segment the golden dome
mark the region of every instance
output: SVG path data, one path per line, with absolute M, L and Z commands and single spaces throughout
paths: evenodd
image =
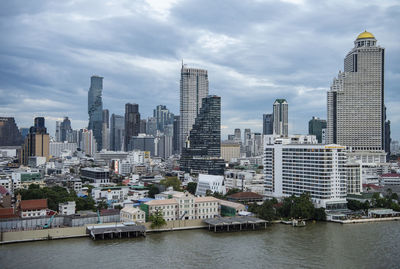
M 373 34 L 369 32 L 365 31 L 361 33 L 360 33 L 357 38 L 358 39 L 374 38 L 375 38 Z

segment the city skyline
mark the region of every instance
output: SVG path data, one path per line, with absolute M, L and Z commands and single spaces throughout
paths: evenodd
M 308 122 L 313 115 L 326 120 L 326 94 L 337 71 L 342 70 L 344 54 L 350 50 L 357 35 L 366 30 L 374 34 L 386 51 L 385 76 L 385 103 L 387 107 L 387 118 L 391 121 L 392 138 L 398 141 L 400 132 L 400 109 L 397 105 L 400 98 L 396 94 L 400 78 L 399 74 L 398 19 L 395 2 L 380 3 L 379 7 L 361 2 L 328 4 L 319 2 L 297 1 L 274 3 L 232 3 L 232 7 L 223 9 L 216 3 L 209 3 L 207 10 L 195 3 L 185 2 L 170 3 L 166 1 L 162 7 L 144 3 L 140 9 L 134 4 L 124 6 L 117 3 L 113 7 L 97 6 L 90 10 L 88 6 L 81 4 L 25 5 L 1 3 L 5 15 L 1 20 L 1 26 L 12 26 L 13 32 L 1 27 L 5 42 L 1 45 L 0 92 L 4 98 L 0 103 L 0 115 L 14 117 L 19 128 L 30 126 L 34 116 L 45 116 L 49 133 L 54 137 L 55 121 L 67 116 L 71 119 L 73 129 L 86 127 L 88 123 L 86 98 L 88 87 L 88 78 L 95 73 L 104 77 L 103 94 L 103 108 L 115 114 L 124 115 L 124 103 L 138 103 L 144 119 L 150 116 L 157 105 L 166 105 L 175 115 L 179 114 L 179 72 L 182 58 L 189 67 L 208 69 L 210 92 L 222 96 L 222 139 L 236 128 L 249 128 L 255 132 L 262 132 L 262 114 L 272 113 L 271 105 L 276 98 L 286 98 L 290 104 L 289 133 L 307 133 Z M 199 17 L 187 18 L 184 12 L 198 9 Z M 375 14 L 372 18 L 355 20 L 356 16 L 367 13 Z M 148 31 L 144 33 L 140 26 L 134 24 L 140 19 Z M 318 18 L 325 18 L 319 26 L 313 25 Z M 279 17 L 279 25 L 267 26 Z M 124 36 L 125 27 L 130 27 L 128 37 Z M 50 25 L 51 20 L 55 18 L 58 23 Z M 160 35 L 160 32 L 168 32 L 170 36 Z M 92 31 L 103 34 L 94 36 Z M 327 20 L 330 15 L 335 20 Z M 340 12 L 345 7 L 346 12 Z

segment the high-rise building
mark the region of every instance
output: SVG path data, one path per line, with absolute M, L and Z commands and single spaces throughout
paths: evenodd
M 157 134 L 157 122 L 156 118 L 152 117 L 149 117 L 147 120 L 146 127 L 146 134 L 150 135 L 155 137 Z
M 321 119 L 313 116 L 311 120 L 309 122 L 308 134 L 313 135 L 315 135 L 319 143 L 322 143 L 322 139 L 323 129 L 326 129 L 327 124 L 326 120 Z
M 110 149 L 110 144 L 109 139 L 110 141 L 110 134 L 109 136 L 110 131 L 109 120 L 109 111 L 108 109 L 104 109 L 102 115 L 103 122 L 102 123 L 102 148 L 108 150 Z
M 263 134 L 266 135 L 272 135 L 273 133 L 273 114 L 263 114 Z
M 30 157 L 38 156 L 41 157 L 45 157 L 48 161 L 49 155 L 49 140 L 50 142 L 49 135 L 45 126 L 45 119 L 42 117 L 37 117 L 34 121 L 34 126 L 31 127 L 29 133 L 25 139 L 25 141 L 22 152 L 22 163 L 27 165 Z
M 111 115 L 110 130 L 110 149 L 113 151 L 119 151 L 123 150 L 123 146 L 124 134 L 125 134 L 124 129 L 125 122 L 123 116 L 113 114 Z
M 141 119 L 140 124 L 140 129 L 139 133 L 146 133 L 147 127 L 147 120 L 145 119 Z
M 23 143 L 23 139 L 21 134 L 17 126 L 13 117 L 0 117 L 0 146 L 21 146 Z
M 127 103 L 125 106 L 125 138 L 124 136 L 125 141 L 125 145 L 124 147 L 125 151 L 128 151 L 128 147 L 130 140 L 133 136 L 138 136 L 138 135 L 140 131 L 140 120 L 139 105 L 137 104 L 133 104 Z
M 273 134 L 280 135 L 284 137 L 288 137 L 288 104 L 286 100 L 284 99 L 276 99 L 273 105 Z
M 201 173 L 223 175 L 225 162 L 221 157 L 221 98 L 214 95 L 210 95 L 203 99 L 202 106 L 191 131 L 185 148 L 183 148 L 180 163 L 182 170 L 189 173 Z
M 388 155 L 388 157 L 391 153 L 390 149 L 391 141 L 391 124 L 390 120 L 389 120 L 385 122 L 385 151 Z
M 234 140 L 239 143 L 243 142 L 242 141 L 241 136 L 241 129 L 237 128 L 234 130 Z
M 153 136 L 144 134 L 140 134 L 137 136 L 132 136 L 129 142 L 127 151 L 131 151 L 136 150 L 146 151 L 150 152 L 150 156 L 155 156 L 155 149 L 156 151 L 155 144 L 155 139 Z
M 68 117 L 65 117 L 63 121 L 63 122 L 60 123 L 60 141 L 62 142 L 67 141 L 67 134 L 71 132 L 72 132 L 71 123 L 71 122 Z
M 58 143 L 59 142 L 61 141 L 61 123 L 60 121 L 56 121 L 55 139 Z
M 85 153 L 86 154 L 90 156 L 94 156 L 94 155 L 97 151 L 96 146 L 97 148 L 97 144 L 95 138 L 93 134 L 93 130 L 92 130 L 85 129 L 81 130 L 81 143 L 80 147 Z
M 175 154 L 179 154 L 181 149 L 180 148 L 180 116 L 178 115 L 176 116 L 174 116 L 173 127 L 173 153 Z
M 208 74 L 207 70 L 186 67 L 186 65 L 182 65 L 181 71 L 180 88 L 180 153 L 183 147 L 184 147 L 196 118 L 200 111 L 202 104 L 202 99 L 208 96 L 209 85 L 208 78 Z
M 89 122 L 88 129 L 93 130 L 93 134 L 95 138 L 97 145 L 97 149 L 100 150 L 102 149 L 102 134 L 103 112 L 102 94 L 103 86 L 103 77 L 97 76 L 91 76 L 91 83 L 90 88 L 88 94 L 88 106 Z
M 354 42 L 354 47 L 346 56 L 344 62 L 344 72 L 339 72 L 338 77 L 334 79 L 330 90 L 327 95 L 327 143 L 334 143 L 350 147 L 354 150 L 363 150 L 372 151 L 385 149 L 385 117 L 384 94 L 384 55 L 385 49 L 377 45 L 377 41 L 371 33 L 365 31 L 359 35 Z
M 173 124 L 173 122 L 174 114 L 169 111 L 166 107 L 165 105 L 158 105 L 153 111 L 153 116 L 156 120 L 157 124 L 157 130 L 161 131 L 159 132 L 164 132 L 164 127 L 169 124 Z
M 27 136 L 29 132 L 29 128 L 21 127 L 19 130 L 22 136 L 23 141 L 24 140 L 26 136 Z

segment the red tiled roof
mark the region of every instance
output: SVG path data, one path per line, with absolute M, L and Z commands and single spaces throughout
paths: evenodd
M 9 193 L 9 192 L 4 186 L 0 186 L 0 194 L 4 195 L 5 194 Z
M 400 177 L 400 174 L 394 173 L 388 173 L 386 174 L 382 174 L 381 177 Z
M 12 218 L 17 217 L 14 212 L 14 209 L 12 208 L 0 208 L 0 218 Z
M 381 187 L 373 184 L 362 184 L 363 188 L 367 188 L 368 187 L 374 189 L 381 189 Z
M 20 202 L 20 206 L 21 210 L 34 210 L 47 209 L 47 199 L 38 199 L 34 200 L 23 200 Z
M 227 197 L 229 198 L 240 199 L 262 199 L 263 197 L 263 196 L 253 192 L 240 192 L 233 194 Z

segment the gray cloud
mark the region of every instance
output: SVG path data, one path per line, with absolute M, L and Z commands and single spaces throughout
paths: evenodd
M 397 1 L 281 1 L 117 1 L 103 2 L 89 1 L 0 1 L 0 33 L 2 38 L 0 48 L 0 114 L 15 116 L 19 126 L 31 126 L 33 116 L 47 116 L 49 131 L 54 132 L 55 120 L 64 116 L 71 116 L 74 129 L 84 127 L 87 122 L 87 95 L 90 75 L 97 74 L 105 77 L 103 97 L 104 106 L 112 113 L 123 114 L 125 102 L 138 102 L 143 117 L 150 116 L 154 107 L 159 104 L 165 104 L 175 113 L 179 113 L 179 75 L 181 58 L 188 64 L 209 69 L 210 92 L 222 96 L 223 135 L 230 133 L 237 127 L 261 131 L 262 113 L 271 113 L 273 101 L 277 98 L 286 98 L 289 103 L 290 133 L 306 133 L 308 121 L 313 115 L 326 118 L 326 93 L 332 80 L 343 67 L 343 58 L 351 48 L 358 33 L 366 29 L 375 34 L 380 45 L 386 48 L 386 102 L 388 109 L 388 116 L 392 121 L 392 137 L 400 139 L 400 112 L 398 108 L 400 98 L 396 91 L 400 82 L 400 53 L 399 42 L 400 6 Z

